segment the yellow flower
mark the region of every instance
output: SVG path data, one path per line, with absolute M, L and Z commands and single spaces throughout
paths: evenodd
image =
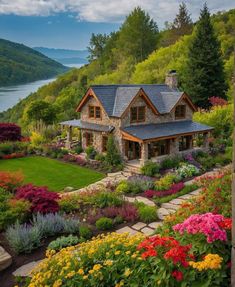
M 83 269 L 80 268 L 78 271 L 79 276 L 80 275 L 83 275 L 84 273 Z
M 111 260 L 106 260 L 105 262 L 104 260 L 104 265 L 110 266 L 113 265 L 113 261 Z
M 127 268 L 124 273 L 124 276 L 127 277 L 133 272 L 129 269 L 131 268 Z
M 102 267 L 103 266 L 99 264 L 95 264 L 93 267 L 93 270 L 97 271 L 101 269 Z
M 55 281 L 53 285 L 53 287 L 60 287 L 62 285 L 62 281 L 63 280 L 59 279 Z
M 66 278 L 70 278 L 74 276 L 75 275 L 75 271 L 73 271 L 69 272 L 66 276 Z
M 125 254 L 128 255 L 132 252 L 129 251 L 126 251 Z
M 209 269 L 219 269 L 221 268 L 221 264 L 223 260 L 224 259 L 217 254 L 207 254 L 204 259 L 203 261 L 196 262 L 190 261 L 189 264 L 191 266 L 199 271 L 201 271 Z
M 120 287 L 124 285 L 123 279 L 122 281 L 121 281 L 114 286 L 116 287 Z
M 121 251 L 120 250 L 117 250 L 117 252 L 116 250 L 114 254 L 116 255 L 119 255 Z
M 88 270 L 90 271 L 87 273 L 92 274 L 96 271 L 92 270 Z
M 85 280 L 89 277 L 86 275 L 84 275 L 83 278 Z

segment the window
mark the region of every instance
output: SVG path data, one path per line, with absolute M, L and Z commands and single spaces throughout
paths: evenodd
M 185 118 L 186 114 L 186 105 L 178 105 L 175 110 L 175 119 L 181 119 Z
M 141 106 L 139 107 L 132 107 L 131 110 L 131 122 L 144 122 L 145 120 L 145 106 Z
M 86 144 L 87 148 L 88 146 L 92 146 L 93 144 L 93 134 L 88 132 L 85 134 L 86 140 Z
M 103 136 L 102 139 L 102 152 L 106 152 L 107 150 L 108 136 Z
M 192 136 L 182 136 L 181 138 L 180 136 L 179 143 L 179 151 L 182 151 L 187 150 L 191 148 L 192 138 Z
M 89 106 L 89 118 L 100 119 L 101 119 L 101 108 L 98 106 Z
M 149 144 L 149 158 L 165 155 L 170 153 L 170 140 L 160 140 L 162 141 L 153 142 Z

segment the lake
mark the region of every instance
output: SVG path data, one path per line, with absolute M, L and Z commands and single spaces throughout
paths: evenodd
M 22 99 L 27 97 L 29 94 L 38 90 L 38 88 L 51 82 L 55 80 L 55 78 L 51 79 L 43 80 L 41 80 L 25 84 L 4 87 L 0 87 L 0 112 L 7 110 L 7 109 L 12 107 L 16 104 Z

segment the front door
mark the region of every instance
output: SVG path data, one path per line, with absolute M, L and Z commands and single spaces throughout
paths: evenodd
M 129 159 L 127 160 L 139 159 L 141 155 L 141 148 L 139 143 L 138 142 L 128 141 L 129 140 L 125 141 L 125 156 Z

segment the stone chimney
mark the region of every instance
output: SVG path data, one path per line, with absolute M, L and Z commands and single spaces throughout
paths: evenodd
M 170 70 L 167 74 L 166 72 L 165 83 L 165 84 L 169 86 L 169 87 L 173 89 L 177 89 L 178 87 L 178 83 L 177 74 L 176 70 Z

